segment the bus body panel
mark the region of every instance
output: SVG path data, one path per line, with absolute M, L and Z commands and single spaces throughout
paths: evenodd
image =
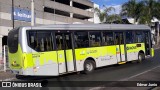
M 83 70 L 83 67 L 84 61 L 88 59 L 88 58 L 92 58 L 94 59 L 96 63 L 96 67 L 99 67 L 108 65 L 117 64 L 116 51 L 116 47 L 114 44 L 113 46 L 109 46 L 97 47 L 86 48 L 76 49 L 75 51 L 76 61 L 80 63 L 77 64 L 77 67 L 78 71 Z
M 131 61 L 139 59 L 138 58 L 138 54 L 141 50 L 142 51 L 145 53 L 145 48 L 144 43 L 137 43 L 135 44 L 126 44 L 127 57 L 127 61 Z M 139 45 L 139 46 L 138 47 L 138 45 Z
M 65 59 L 65 55 L 64 57 L 65 53 L 64 55 L 64 50 L 58 50 L 57 53 L 57 58 L 59 66 L 59 73 L 63 73 L 66 72 Z
M 116 62 L 125 62 L 126 61 L 125 56 L 125 52 L 124 45 L 116 45 L 116 49 L 117 59 L 118 61 Z
M 57 52 L 56 51 L 52 51 L 50 52 L 44 52 L 30 53 L 26 54 L 26 56 L 24 60 L 24 66 L 23 71 L 25 72 L 22 72 L 26 75 L 49 75 L 47 76 L 54 75 L 59 75 L 58 70 L 57 54 Z
M 75 71 L 74 70 L 74 66 L 73 55 L 73 51 L 70 49 L 65 51 L 66 53 L 67 66 L 68 73 L 69 72 Z
M 155 49 L 151 48 L 151 56 L 154 57 L 154 50 Z
M 20 44 L 18 44 L 18 49 L 16 53 L 9 53 L 11 52 L 8 53 L 9 57 L 9 65 L 11 69 L 21 69 L 22 67 L 22 57 L 23 55 Z

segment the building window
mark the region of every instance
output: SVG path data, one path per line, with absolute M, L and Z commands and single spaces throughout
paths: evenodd
M 136 43 L 140 43 L 144 42 L 144 37 L 143 32 L 139 31 L 138 31 L 136 32 L 135 33 L 135 37 Z
M 82 48 L 89 47 L 89 41 L 88 36 L 88 32 L 84 31 L 82 32 L 75 32 L 74 36 L 75 42 L 75 47 L 78 48 Z
M 90 42 L 90 46 L 92 47 L 96 47 L 101 46 L 101 32 L 89 32 L 90 36 L 89 34 Z
M 103 32 L 103 38 L 102 36 L 103 41 L 103 45 L 107 46 L 110 45 L 114 45 L 114 43 L 113 32 Z
M 126 34 L 126 44 L 129 44 L 134 43 L 134 35 L 133 31 L 127 31 Z
M 51 31 L 29 31 L 28 34 L 28 43 L 30 47 L 36 51 L 41 52 L 48 51 L 52 51 L 53 49 L 53 42 L 52 38 Z

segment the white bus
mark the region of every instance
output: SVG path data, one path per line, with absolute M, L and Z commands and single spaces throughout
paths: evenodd
M 140 62 L 145 59 L 146 56 L 154 57 L 154 51 L 152 47 L 151 41 L 151 37 L 150 28 L 144 25 L 137 25 L 105 24 L 77 24 L 67 24 L 63 25 L 48 25 L 44 26 L 26 27 L 19 27 L 14 29 L 10 31 L 8 35 L 9 57 L 10 67 L 14 74 L 20 75 L 43 76 L 56 76 L 69 73 L 83 71 L 86 73 L 92 72 L 96 68 L 116 64 L 123 64 L 130 61 L 136 60 Z

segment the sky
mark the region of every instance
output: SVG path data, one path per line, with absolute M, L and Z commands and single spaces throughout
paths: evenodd
M 121 5 L 129 0 L 92 0 L 93 2 L 99 5 L 101 9 L 102 9 L 104 5 L 108 7 L 112 6 L 113 7 L 115 8 L 115 12 L 112 12 L 113 14 L 116 13 L 114 14 L 119 14 L 121 10 Z

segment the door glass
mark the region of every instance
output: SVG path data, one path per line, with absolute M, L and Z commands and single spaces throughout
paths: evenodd
M 65 43 L 65 49 L 72 49 L 72 42 L 71 44 L 72 41 L 71 36 L 72 35 L 68 34 L 63 35 L 65 36 L 65 40 L 64 45 Z
M 124 42 L 123 33 L 115 33 L 115 44 L 117 45 L 124 44 Z
M 150 54 L 150 50 L 149 37 L 148 32 L 145 32 L 145 43 L 146 55 L 149 55 Z
M 57 50 L 61 50 L 64 49 L 63 46 L 63 38 L 62 34 L 60 34 L 56 33 L 55 36 L 56 40 L 56 44 Z

